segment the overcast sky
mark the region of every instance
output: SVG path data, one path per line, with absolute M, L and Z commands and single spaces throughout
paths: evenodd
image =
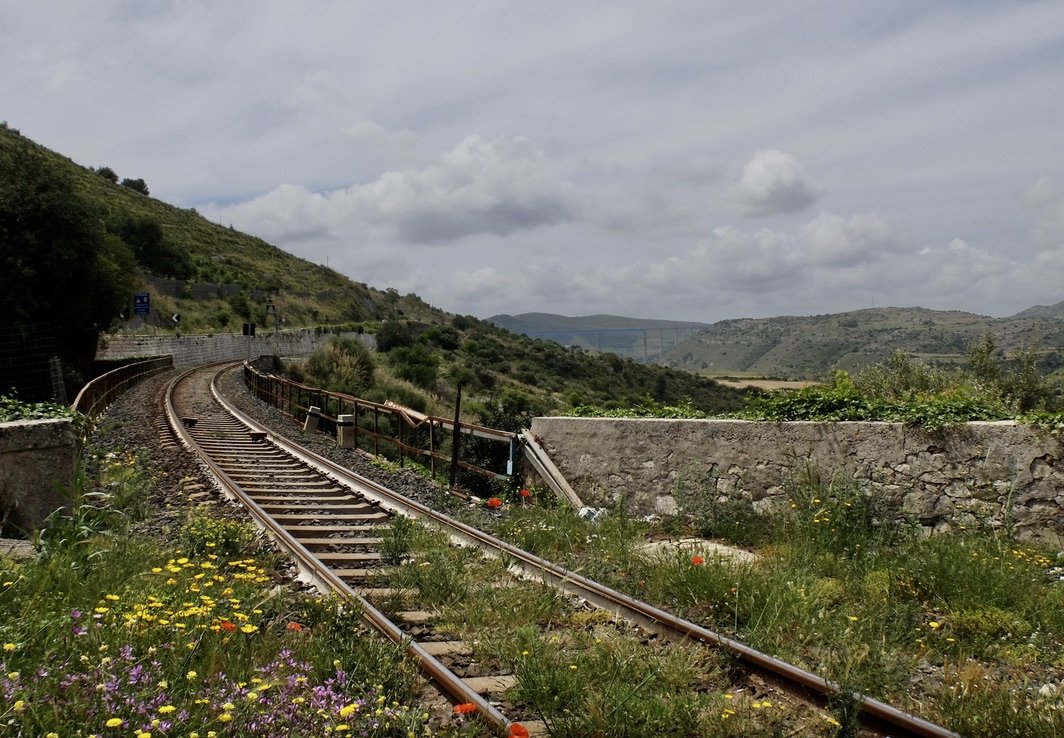
M 1064 301 L 1064 2 L 1007 0 L 816 2 L 785 0 L 743 3 L 703 0 L 364 2 L 0 0 L 0 120 L 84 166 L 111 166 L 121 177 L 144 178 L 154 196 L 252 234 L 377 288 L 413 292 L 446 311 L 480 316 L 534 311 L 694 320 L 828 313 L 876 306 L 920 306 L 1004 316 L 1033 305 Z

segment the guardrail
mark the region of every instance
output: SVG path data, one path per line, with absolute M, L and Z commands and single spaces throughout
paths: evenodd
M 397 457 L 400 467 L 409 459 L 423 463 L 434 477 L 445 468 L 451 472 L 452 486 L 459 487 L 462 473 L 476 475 L 464 484 L 473 492 L 484 495 L 495 492 L 519 479 L 517 467 L 518 435 L 514 433 L 423 414 L 396 405 L 376 403 L 349 395 L 308 386 L 258 369 L 245 362 L 244 367 L 245 384 L 257 398 L 304 424 L 309 415 L 320 431 L 338 437 L 341 427 L 346 438 L 350 432 L 350 445 L 380 455 L 388 452 Z
M 136 362 L 119 367 L 92 380 L 81 389 L 72 405 L 72 409 L 94 419 L 99 414 L 117 397 L 126 391 L 133 385 L 147 378 L 172 369 L 173 361 L 171 356 L 163 356 Z

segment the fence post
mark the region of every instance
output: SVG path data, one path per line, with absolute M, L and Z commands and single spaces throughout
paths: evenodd
M 433 479 L 435 479 L 435 423 L 430 418 L 429 423 L 429 449 L 430 455 L 429 457 L 430 473 Z
M 460 417 L 461 395 L 462 384 L 459 382 L 457 387 L 452 442 L 452 454 L 449 483 L 452 489 L 456 488 L 460 478 L 458 463 L 459 459 L 460 439 Z
M 355 424 L 353 421 L 354 415 L 342 414 L 337 416 L 337 445 L 341 448 L 347 449 L 352 448 L 352 437 L 353 435 L 352 428 Z

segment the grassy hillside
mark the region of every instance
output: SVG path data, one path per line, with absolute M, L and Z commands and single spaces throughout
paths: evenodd
M 997 347 L 1007 353 L 1035 347 L 1045 353 L 1047 371 L 1060 366 L 1060 351 L 1064 344 L 1064 322 L 1052 308 L 1028 311 L 1009 318 L 997 319 L 959 311 L 937 311 L 920 308 L 878 308 L 826 315 L 720 321 L 666 354 L 665 361 L 672 367 L 718 375 L 749 373 L 786 379 L 822 379 L 834 369 L 850 370 L 886 360 L 894 350 L 902 350 L 931 363 L 963 363 L 966 349 L 983 336 L 990 335 Z
M 394 315 L 407 315 L 420 319 L 437 312 L 419 300 L 406 298 L 357 283 L 333 270 L 296 257 L 256 237 L 210 222 L 191 209 L 174 207 L 114 181 L 41 146 L 11 128 L 0 125 L 0 146 L 30 149 L 52 163 L 73 183 L 75 189 L 100 215 L 109 231 L 118 233 L 127 222 L 146 222 L 159 225 L 165 247 L 186 255 L 191 272 L 177 286 L 177 296 L 169 296 L 155 284 L 141 279 L 140 290 L 151 292 L 153 315 L 150 322 L 156 330 L 180 330 L 188 333 L 238 331 L 245 320 L 266 323 L 265 298 L 269 295 L 289 327 L 382 319 Z M 241 291 L 230 298 L 191 299 L 196 285 L 238 284 Z M 166 278 L 174 275 L 155 271 L 141 260 L 141 276 Z M 143 323 L 131 319 L 118 327 L 134 329 Z M 168 318 L 173 313 L 181 313 L 181 324 L 175 327 Z

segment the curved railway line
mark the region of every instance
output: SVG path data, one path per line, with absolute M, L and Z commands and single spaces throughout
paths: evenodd
M 303 578 L 321 590 L 360 601 L 365 622 L 415 657 L 427 679 L 454 704 L 472 705 L 491 730 L 502 735 L 548 735 L 545 725 L 504 713 L 495 697 L 514 683 L 512 675 L 460 676 L 445 664 L 448 655 L 463 652 L 464 643 L 413 638 L 409 624 L 427 618 L 427 613 L 407 612 L 395 623 L 374 603 L 393 602 L 397 593 L 374 582 L 386 570 L 381 553 L 382 534 L 395 514 L 415 518 L 443 531 L 457 544 L 478 547 L 487 555 L 502 558 L 516 575 L 507 586 L 522 586 L 523 578 L 539 580 L 663 637 L 725 650 L 740 665 L 736 668 L 755 675 L 774 690 L 819 707 L 838 687 L 822 678 L 545 561 L 390 490 L 276 435 L 228 402 L 218 389 L 218 378 L 229 365 L 198 368 L 177 377 L 167 386 L 165 405 L 170 428 L 180 442 L 196 453 L 226 493 L 240 502 L 250 514 L 295 561 Z M 955 733 L 873 699 L 858 696 L 862 735 L 960 738 Z

